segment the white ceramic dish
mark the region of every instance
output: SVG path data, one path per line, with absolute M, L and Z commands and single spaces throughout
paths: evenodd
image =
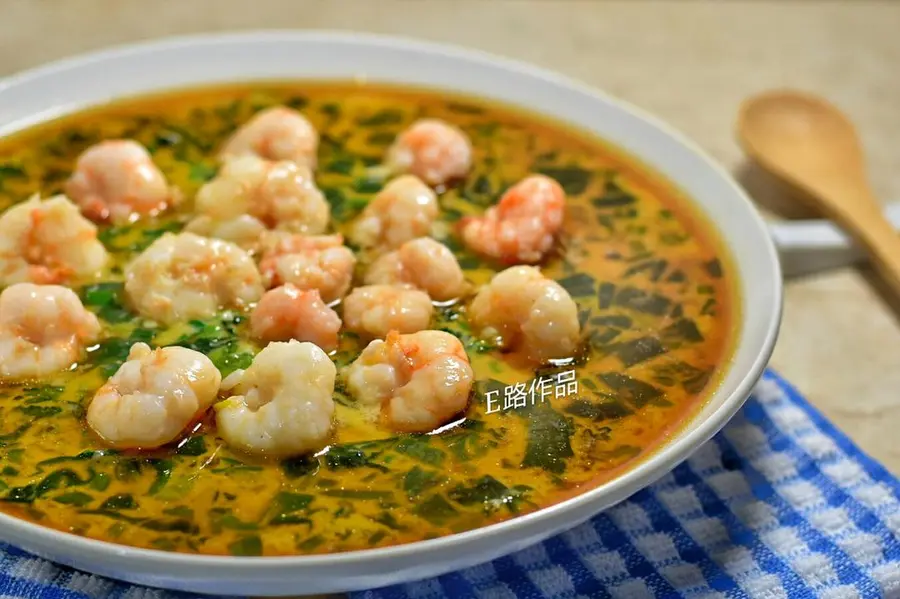
M 207 593 L 263 595 L 324 593 L 369 588 L 432 576 L 485 561 L 530 545 L 584 520 L 622 500 L 664 475 L 716 433 L 743 404 L 768 361 L 776 338 L 781 312 L 781 276 L 775 249 L 762 220 L 740 188 L 692 143 L 656 120 L 601 93 L 537 68 L 475 52 L 406 40 L 344 33 L 259 32 L 230 35 L 190 37 L 126 47 L 66 60 L 0 81 L 0 135 L 91 104 L 149 91 L 207 83 L 261 79 L 365 79 L 446 89 L 515 104 L 599 135 L 645 161 L 685 191 L 716 226 L 731 249 L 739 276 L 741 307 L 737 345 L 721 385 L 698 416 L 654 455 L 621 477 L 563 503 L 495 525 L 439 539 L 388 548 L 330 555 L 264 558 L 197 556 L 131 548 L 66 534 L 0 514 L 0 538 L 53 561 L 95 573 L 147 585 Z

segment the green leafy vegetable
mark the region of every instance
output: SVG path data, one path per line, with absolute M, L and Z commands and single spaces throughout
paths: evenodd
M 294 493 L 282 491 L 273 498 L 270 509 L 270 524 L 285 523 L 299 523 L 291 519 L 294 512 L 305 510 L 314 499 L 312 495 Z
M 374 461 L 374 458 L 381 454 L 378 452 L 367 452 L 358 445 L 354 444 L 346 444 L 344 445 L 336 445 L 331 447 L 325 457 L 326 466 L 330 470 L 351 469 L 363 467 L 371 468 L 388 473 L 389 469 Z
M 204 435 L 196 435 L 191 437 L 190 437 L 179 444 L 175 451 L 176 454 L 188 456 L 200 456 L 205 454 L 207 450 Z
M 607 180 L 604 186 L 604 194 L 590 201 L 596 208 L 616 208 L 635 204 L 637 200 L 634 195 L 623 190 L 615 181 Z
M 664 397 L 663 391 L 650 384 L 621 373 L 609 372 L 599 375 L 601 380 L 605 383 L 614 391 L 616 396 L 623 399 L 638 409 L 643 407 L 650 403 L 658 405 L 670 405 Z
M 53 501 L 63 504 L 82 507 L 93 501 L 94 499 L 91 495 L 78 491 L 72 491 L 74 492 L 69 492 L 53 497 Z
M 584 192 L 592 180 L 594 174 L 577 166 L 570 166 L 568 167 L 543 167 L 539 169 L 539 172 L 557 181 L 563 188 L 567 195 L 578 195 Z
M 703 341 L 703 337 L 694 321 L 687 318 L 682 318 L 665 327 L 661 332 L 662 337 L 668 344 L 672 345 L 685 342 L 690 343 L 695 343 Z
M 101 516 L 114 520 L 130 523 L 146 529 L 161 532 L 180 532 L 188 534 L 197 534 L 199 528 L 189 520 L 182 518 L 171 519 L 151 518 L 145 518 L 127 515 L 118 511 L 110 510 L 99 509 L 95 510 L 79 510 L 81 514 Z
M 290 479 L 298 478 L 305 475 L 314 474 L 319 470 L 319 462 L 317 458 L 306 456 L 286 459 L 281 461 L 281 468 L 285 475 Z
M 80 294 L 83 302 L 86 306 L 98 308 L 97 312 L 99 317 L 107 322 L 114 324 L 130 321 L 134 315 L 125 307 L 124 294 L 124 285 L 120 282 L 104 282 L 81 287 Z
M 418 466 L 415 466 L 405 474 L 403 481 L 403 489 L 410 498 L 415 498 L 427 489 L 436 485 L 440 480 L 439 474 L 433 471 L 425 470 Z
M 647 274 L 648 279 L 654 282 L 659 281 L 668 267 L 668 261 L 664 259 L 652 259 L 639 262 L 631 266 L 624 272 L 623 277 L 627 279 L 634 277 L 640 274 Z
M 710 276 L 717 279 L 723 277 L 723 272 L 720 260 L 716 259 L 713 259 L 708 262 L 704 263 L 704 267 Z
M 665 315 L 670 309 L 672 304 L 671 300 L 666 297 L 659 294 L 649 292 L 633 287 L 624 287 L 619 290 L 615 297 L 615 304 L 639 312 L 660 316 Z
M 36 419 L 46 418 L 54 416 L 62 412 L 62 408 L 55 406 L 30 405 L 26 406 L 20 406 L 15 409 L 21 412 L 27 416 Z
M 131 494 L 120 494 L 111 496 L 104 501 L 100 508 L 102 510 L 136 509 L 139 506 Z
M 189 176 L 190 180 L 196 183 L 204 183 L 209 181 L 217 174 L 217 167 L 201 162 L 192 163 L 190 167 Z
M 630 367 L 663 354 L 667 351 L 657 338 L 652 336 L 645 336 L 630 341 L 618 343 L 608 349 L 612 350 L 619 358 L 625 367 Z
M 260 527 L 256 523 L 243 521 L 233 514 L 230 508 L 215 508 L 210 509 L 209 515 L 212 529 L 214 533 L 219 534 L 223 529 L 238 530 L 256 530 Z
M 573 297 L 585 297 L 594 295 L 596 282 L 592 276 L 586 273 L 578 273 L 556 281 Z
M 438 466 L 442 463 L 445 457 L 445 453 L 441 450 L 431 445 L 429 436 L 409 436 L 401 439 L 394 447 L 396 451 L 409 456 L 428 465 Z
M 458 512 L 441 494 L 435 494 L 421 502 L 416 504 L 413 510 L 414 513 L 434 525 L 441 526 L 456 516 Z
M 521 464 L 522 468 L 538 467 L 555 474 L 560 474 L 566 469 L 566 459 L 574 455 L 571 446 L 571 437 L 574 433 L 574 426 L 570 420 L 557 412 L 547 404 L 541 404 L 524 410 L 518 410 L 517 414 L 522 415 L 527 419 L 528 431 L 528 437 L 525 454 Z
M 361 118 L 357 120 L 357 124 L 364 127 L 371 126 L 381 126 L 401 123 L 403 120 L 403 115 L 402 111 L 394 109 L 383 109 L 367 117 Z
M 485 475 L 467 486 L 462 484 L 455 486 L 448 494 L 451 499 L 463 506 L 481 505 L 487 514 L 505 506 L 512 513 L 518 512 L 518 505 L 524 498 L 525 494 L 529 489 L 525 486 L 507 487 L 501 482 L 489 475 Z
M 148 495 L 154 495 L 164 488 L 168 482 L 174 465 L 171 459 L 150 459 L 146 462 L 156 470 L 156 476 L 148 491 Z
M 621 418 L 634 412 L 620 400 L 612 396 L 601 394 L 595 394 L 597 398 L 602 398 L 602 401 L 593 401 L 583 398 L 578 398 L 565 408 L 564 411 L 575 416 L 587 418 L 597 421 L 603 421 Z

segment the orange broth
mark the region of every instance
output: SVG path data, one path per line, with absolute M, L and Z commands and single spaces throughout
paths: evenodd
M 737 303 L 732 266 L 714 232 L 668 182 L 609 145 L 534 115 L 470 98 L 367 84 L 273 83 L 184 90 L 122 101 L 74 114 L 0 140 L 0 210 L 39 192 L 45 197 L 60 192 L 81 150 L 105 138 L 133 138 L 145 145 L 160 168 L 188 199 L 176 212 L 129 227 L 101 226 L 100 237 L 115 259 L 101 280 L 72 285 L 104 324 L 104 338 L 75 369 L 43 380 L 2 385 L 0 404 L 0 509 L 19 517 L 79 535 L 143 547 L 204 554 L 271 555 L 325 553 L 393 545 L 465 531 L 545 507 L 599 485 L 642 460 L 694 414 L 715 385 L 731 351 Z M 160 328 L 130 311 L 121 288 L 122 266 L 164 232 L 180 230 L 189 216 L 192 196 L 216 171 L 215 152 L 226 137 L 258 110 L 283 103 L 302 111 L 322 135 L 316 179 L 331 204 L 334 229 L 342 233 L 383 184 L 367 177 L 367 167 L 378 164 L 397 133 L 423 115 L 447 120 L 465 130 L 474 145 L 474 169 L 464 181 L 440 194 L 443 241 L 454 251 L 471 282 L 481 285 L 502 268 L 466 252 L 453 233 L 453 223 L 463 216 L 481 214 L 509 186 L 531 172 L 542 172 L 560 181 L 569 196 L 560 248 L 540 268 L 560 282 L 579 304 L 585 337 L 585 353 L 571 364 L 530 368 L 478 339 L 468 327 L 464 302 L 437 309 L 433 327 L 451 331 L 463 341 L 479 382 L 464 416 L 432 435 L 396 435 L 363 416 L 339 383 L 335 393 L 337 426 L 332 445 L 318 455 L 281 461 L 254 459 L 230 450 L 217 435 L 212 417 L 167 448 L 147 453 L 110 451 L 85 427 L 84 412 L 94 392 L 123 361 L 132 342 L 193 347 L 209 355 L 224 374 L 247 366 L 259 347 L 249 339 L 245 314 L 227 312 L 213 319 Z M 343 333 L 340 349 L 333 356 L 339 369 L 350 363 L 363 347 L 354 335 Z

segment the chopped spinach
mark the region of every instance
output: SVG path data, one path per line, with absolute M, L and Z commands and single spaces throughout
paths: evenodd
M 167 519 L 157 518 L 147 518 L 127 515 L 114 510 L 95 509 L 97 510 L 79 510 L 81 514 L 102 516 L 114 520 L 125 522 L 150 530 L 161 532 L 180 532 L 188 534 L 197 534 L 199 528 L 189 520 L 184 518 Z
M 656 357 L 663 354 L 667 351 L 658 338 L 651 336 L 644 336 L 630 341 L 618 343 L 608 348 L 617 355 L 625 367 L 627 368 Z
M 564 412 L 580 417 L 588 418 L 599 422 L 621 418 L 634 412 L 620 400 L 610 395 L 595 393 L 595 396 L 603 399 L 600 401 L 594 401 L 584 398 L 577 398 L 569 405 L 564 408 Z
M 61 469 L 52 472 L 36 483 L 10 489 L 7 495 L 1 499 L 9 502 L 24 503 L 30 503 L 56 489 L 87 485 L 96 473 L 92 468 L 83 479 L 74 471 L 70 469 Z
M 282 460 L 280 464 L 283 472 L 287 478 L 292 479 L 298 478 L 310 474 L 315 474 L 319 468 L 319 460 L 313 457 L 307 456 L 299 456 L 301 457 L 290 458 Z
M 323 166 L 323 171 L 331 173 L 346 175 L 351 173 L 355 164 L 355 159 L 345 156 L 336 158 Z
M 258 535 L 248 535 L 250 536 L 245 536 L 231 543 L 228 547 L 231 554 L 235 556 L 258 556 L 262 555 L 262 541 Z
M 209 515 L 211 527 L 214 533 L 220 533 L 223 529 L 236 530 L 257 530 L 260 526 L 254 522 L 247 522 L 240 519 L 232 513 L 230 508 L 213 507 L 209 511 Z
M 176 454 L 188 456 L 200 456 L 205 454 L 207 450 L 204 435 L 195 435 L 181 442 L 175 450 Z
M 525 454 L 521 464 L 522 468 L 538 467 L 555 474 L 561 474 L 566 469 L 566 460 L 574 455 L 571 446 L 571 438 L 574 433 L 574 425 L 570 420 L 556 411 L 547 404 L 540 404 L 524 410 L 518 410 L 517 414 L 522 415 L 527 419 L 528 435 Z
M 294 493 L 283 491 L 277 494 L 272 500 L 269 512 L 269 524 L 286 524 L 305 523 L 310 521 L 304 518 L 305 522 L 300 522 L 300 518 L 293 515 L 295 512 L 305 510 L 314 499 L 312 495 Z
M 79 507 L 83 507 L 93 501 L 94 501 L 94 497 L 86 493 L 78 491 L 73 491 L 58 495 L 52 498 L 55 502 L 68 505 L 74 505 Z
M 426 464 L 434 466 L 439 466 L 443 461 L 445 457 L 445 453 L 441 450 L 432 446 L 430 442 L 431 438 L 427 436 L 408 436 L 401 439 L 394 447 L 395 450 L 411 457 Z
M 668 267 L 668 261 L 664 259 L 651 259 L 635 263 L 623 272 L 623 278 L 628 279 L 636 276 L 639 274 L 646 273 L 649 279 L 654 282 L 659 281 Z
M 145 461 L 156 471 L 156 476 L 148 491 L 148 495 L 154 495 L 164 488 L 170 479 L 172 471 L 174 465 L 171 459 L 149 459 Z
M 599 285 L 598 290 L 598 307 L 601 309 L 606 309 L 610 307 L 615 297 L 616 287 L 613 283 L 605 282 Z
M 434 525 L 441 526 L 458 514 L 458 512 L 441 494 L 435 494 L 421 502 L 417 503 L 413 509 L 414 513 Z
M 366 194 L 374 194 L 381 190 L 382 186 L 382 181 L 370 179 L 368 178 L 362 177 L 356 179 L 354 182 L 354 190 L 359 193 Z
M 131 494 L 120 494 L 111 496 L 104 501 L 100 508 L 102 510 L 136 509 L 138 505 Z
M 586 273 L 578 273 L 556 281 L 573 297 L 585 297 L 594 295 L 596 282 L 592 276 Z
M 512 513 L 518 512 L 518 505 L 524 498 L 529 488 L 521 485 L 510 488 L 490 475 L 486 475 L 466 485 L 460 484 L 450 490 L 448 494 L 451 500 L 464 506 L 481 505 L 487 514 L 505 506 Z
M 224 316 L 224 317 L 208 321 L 199 320 L 191 321 L 192 332 L 184 335 L 172 344 L 195 350 L 208 356 L 224 377 L 237 369 L 246 368 L 252 363 L 253 355 L 250 351 L 243 349 L 242 344 L 237 337 L 237 327 L 242 320 L 238 317 Z
M 403 481 L 403 488 L 410 498 L 415 498 L 427 489 L 438 484 L 440 478 L 437 472 L 426 470 L 418 466 L 415 466 L 405 474 Z
M 54 416 L 62 412 L 62 408 L 57 406 L 29 405 L 14 408 L 18 411 L 36 420 L 38 419 L 50 417 Z
M 720 260 L 716 259 L 712 259 L 704 264 L 704 268 L 711 277 L 717 279 L 722 277 L 723 272 Z
M 671 307 L 672 301 L 668 298 L 660 294 L 648 292 L 644 290 L 632 287 L 624 287 L 619 289 L 615 296 L 615 304 L 619 306 L 639 312 L 660 316 L 665 315 Z
M 198 183 L 204 183 L 212 179 L 217 174 L 217 167 L 201 162 L 192 163 L 190 167 L 189 177 L 191 181 Z
M 566 194 L 571 195 L 578 195 L 584 192 L 592 181 L 593 173 L 577 166 L 570 166 L 566 167 L 540 167 L 537 171 L 557 181 L 563 188 Z
M 357 444 L 346 444 L 344 445 L 336 445 L 331 447 L 325 457 L 326 466 L 331 470 L 348 469 L 363 467 L 372 468 L 386 473 L 390 470 L 374 460 L 381 452 L 368 452 L 363 449 Z
M 679 344 L 684 342 L 691 343 L 695 343 L 703 341 L 703 337 L 694 321 L 688 318 L 680 318 L 680 319 L 662 329 L 661 334 L 662 338 L 670 345 Z
M 80 293 L 83 303 L 87 306 L 98 308 L 98 317 L 112 324 L 126 322 L 132 319 L 133 315 L 125 306 L 124 297 L 124 285 L 120 282 L 105 282 L 85 286 L 81 288 Z
M 357 124 L 364 127 L 371 127 L 396 124 L 403 121 L 403 115 L 402 111 L 394 109 L 383 109 L 369 116 L 358 119 Z
M 610 372 L 599 375 L 600 379 L 614 391 L 616 396 L 622 398 L 636 408 L 641 408 L 650 403 L 658 405 L 671 405 L 664 397 L 663 391 L 645 382 L 621 373 Z
M 616 208 L 633 205 L 638 201 L 633 194 L 627 192 L 623 189 L 613 180 L 607 180 L 604 186 L 604 190 L 602 195 L 591 200 L 591 203 L 598 208 Z

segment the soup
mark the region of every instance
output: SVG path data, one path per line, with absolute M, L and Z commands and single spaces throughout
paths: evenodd
M 123 138 L 139 141 L 184 200 L 176 208 L 130 224 L 100 224 L 98 237 L 113 258 L 100 277 L 69 283 L 102 326 L 102 335 L 70 370 L 32 380 L 4 381 L 0 398 L 0 509 L 21 518 L 83 536 L 142 547 L 203 554 L 270 555 L 326 553 L 389 546 L 461 532 L 546 507 L 609 481 L 655 450 L 699 408 L 728 359 L 737 304 L 729 262 L 713 232 L 666 181 L 601 142 L 529 114 L 467 98 L 363 84 L 270 84 L 180 91 L 119 102 L 62 118 L 0 141 L 0 207 L 4 210 L 36 193 L 46 197 L 63 192 L 80 153 L 100 140 Z M 570 359 L 535 364 L 500 348 L 473 327 L 468 312 L 471 296 L 437 304 L 428 328 L 449 332 L 462 342 L 476 379 L 465 411 L 444 425 L 425 434 L 397 433 L 362 411 L 339 374 L 334 392 L 334 432 L 324 450 L 281 459 L 253 456 L 229 446 L 217 431 L 214 409 L 170 444 L 151 450 L 112 449 L 85 424 L 85 412 L 98 389 L 124 364 L 133 343 L 187 347 L 208 356 L 223 377 L 250 366 L 263 345 L 251 337 L 247 309 L 221 310 L 215 317 L 162 324 L 137 314 L 123 287 L 125 266 L 159 238 L 182 230 L 191 217 L 196 191 L 218 174 L 217 148 L 256 112 L 279 104 L 301 111 L 320 133 L 315 179 L 330 207 L 330 231 L 352 236 L 351 226 L 386 182 L 377 169 L 397 135 L 419 117 L 442 119 L 467 133 L 473 148 L 471 171 L 460 181 L 438 189 L 440 211 L 432 235 L 453 252 L 473 293 L 507 267 L 470 251 L 458 238 L 458 221 L 483 214 L 513 184 L 532 173 L 542 173 L 560 183 L 567 197 L 561 235 L 539 267 L 544 276 L 558 282 L 577 304 L 582 343 Z M 356 359 L 368 341 L 342 329 L 337 349 L 329 355 L 340 374 Z M 359 249 L 354 284 L 358 285 L 369 260 Z

